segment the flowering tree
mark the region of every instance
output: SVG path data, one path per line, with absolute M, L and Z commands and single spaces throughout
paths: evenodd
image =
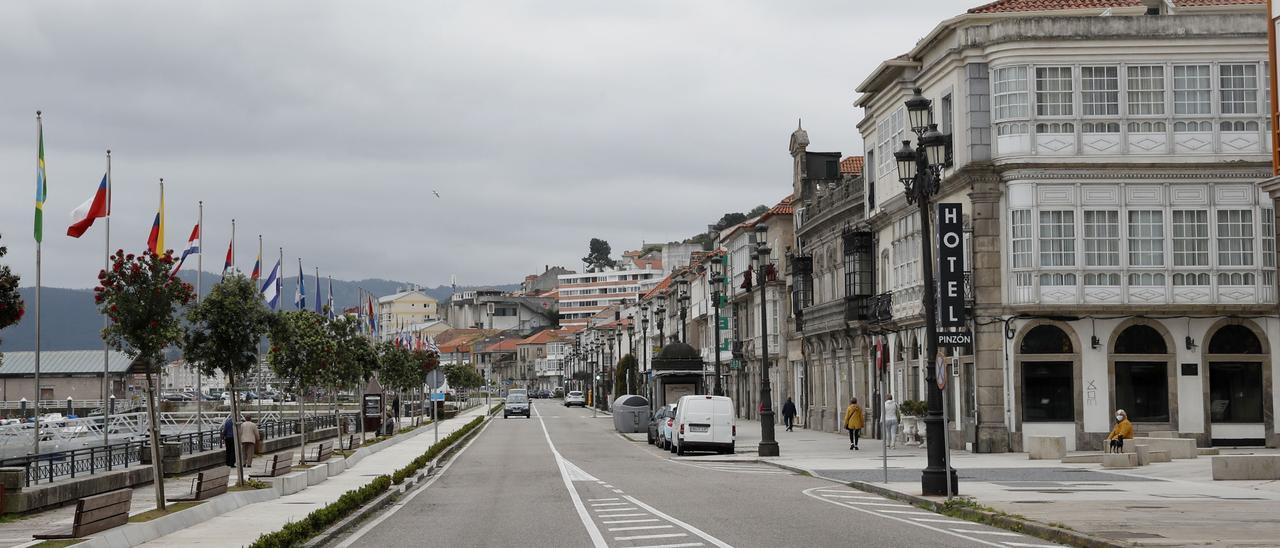
M 174 261 L 170 250 L 159 256 L 147 250 L 142 255 L 126 254 L 119 249 L 111 260 L 111 268 L 99 272 L 99 286 L 95 287 L 95 303 L 111 322 L 101 333 L 108 346 L 124 353 L 144 368 L 146 377 L 152 460 L 157 506 L 164 511 L 165 503 L 161 467 L 155 377 L 163 363 L 163 350 L 182 341 L 183 331 L 178 315 L 178 308 L 188 304 L 195 298 L 192 286 L 171 275 Z
M 19 276 L 12 274 L 8 265 L 0 265 L 0 330 L 19 322 L 24 315 L 24 304 L 19 294 L 18 285 L 20 280 Z M 7 249 L 0 245 L 0 258 L 7 254 Z
M 287 380 L 292 391 L 298 395 L 299 417 L 301 425 L 301 449 L 305 452 L 306 433 L 305 422 L 305 405 L 307 391 L 319 386 L 327 386 L 330 365 L 334 363 L 336 346 L 326 327 L 324 317 L 309 311 L 299 310 L 278 313 L 270 322 L 270 341 L 269 364 L 276 376 Z
M 257 363 L 257 343 L 267 330 L 267 321 L 270 315 L 254 283 L 240 273 L 227 276 L 214 286 L 208 296 L 189 311 L 188 318 L 190 325 L 185 337 L 184 352 L 189 361 L 195 362 L 202 374 L 212 375 L 219 371 L 226 375 L 228 384 L 232 392 L 231 409 L 234 424 L 240 419 L 237 389 L 240 383 Z M 235 426 L 233 433 L 240 484 L 244 482 L 243 457 L 240 453 L 239 428 Z

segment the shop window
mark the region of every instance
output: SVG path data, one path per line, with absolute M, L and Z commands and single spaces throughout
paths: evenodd
M 1210 409 L 1211 421 L 1215 423 L 1263 423 L 1263 383 L 1261 363 L 1211 363 L 1209 368 L 1210 372 Z
M 1063 330 L 1053 325 L 1040 325 L 1033 328 L 1024 336 L 1019 349 L 1020 354 L 1069 354 L 1074 352 L 1071 340 Z
M 1022 361 L 1023 422 L 1074 422 L 1073 367 L 1071 362 L 1050 362 Z
M 1131 421 L 1138 422 L 1169 422 L 1167 363 L 1161 362 L 1116 362 L 1115 367 L 1116 397 L 1117 407 L 1126 410 Z
M 1208 350 L 1209 354 L 1263 354 L 1262 346 L 1260 341 L 1250 329 L 1242 325 L 1228 325 L 1219 329 L 1210 340 Z

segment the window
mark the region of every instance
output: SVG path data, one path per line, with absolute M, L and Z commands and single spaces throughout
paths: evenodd
M 1276 245 L 1274 225 L 1274 210 L 1265 208 L 1261 210 L 1262 266 L 1270 268 L 1276 266 Z
M 1258 114 L 1258 78 L 1257 65 L 1251 64 L 1225 64 L 1219 66 L 1220 76 L 1220 95 L 1221 113 L 1225 115 L 1236 114 Z
M 1119 224 L 1117 211 L 1097 211 L 1087 210 L 1083 212 L 1084 250 L 1085 266 L 1119 266 Z
M 1264 386 L 1261 363 L 1257 362 L 1215 362 L 1209 364 L 1209 375 L 1211 408 L 1211 421 L 1215 423 L 1262 423 L 1264 411 Z
M 875 187 L 876 176 L 875 165 L 875 151 L 869 149 L 865 154 L 864 171 L 865 191 L 867 203 L 867 211 L 873 210 L 876 206 Z
M 1115 366 L 1116 396 L 1116 407 L 1126 410 L 1131 422 L 1165 422 L 1169 421 L 1167 362 L 1138 362 L 1116 361 Z
M 1023 422 L 1074 422 L 1073 367 L 1070 361 L 1041 362 L 1037 361 L 1022 361 Z
M 1041 211 L 1039 217 L 1040 261 L 1040 266 L 1052 267 L 1061 266 L 1075 266 L 1075 258 L 1074 211 Z
M 1036 114 L 1042 116 L 1069 116 L 1073 114 L 1073 94 L 1072 71 L 1071 67 L 1036 67 Z
M 1103 66 L 1101 67 L 1081 67 L 1081 90 L 1082 116 L 1119 116 L 1118 89 L 1118 68 L 1113 66 Z
M 1157 115 L 1165 115 L 1165 66 L 1128 66 L 1127 71 L 1127 84 L 1128 114 L 1132 116 Z
M 1173 67 L 1174 113 L 1180 115 L 1196 115 L 1211 114 L 1211 82 L 1209 65 L 1179 65 Z
M 1128 224 L 1129 266 L 1164 266 L 1163 245 L 1164 241 L 1162 211 L 1156 210 L 1136 210 L 1128 212 Z
M 1204 210 L 1176 210 L 1171 212 L 1172 222 L 1172 250 L 1174 266 L 1209 266 L 1209 239 L 1208 212 Z
M 1013 268 L 1032 268 L 1032 242 L 1031 211 L 1025 209 L 1011 210 L 1011 241 L 1012 263 Z
M 994 91 L 993 95 L 995 120 L 1016 119 L 1029 118 L 1027 79 L 1027 67 L 1023 66 L 998 68 L 994 70 Z
M 1250 266 L 1254 265 L 1253 250 L 1253 224 L 1250 210 L 1218 210 L 1217 215 L 1217 232 L 1218 258 L 1219 266 Z

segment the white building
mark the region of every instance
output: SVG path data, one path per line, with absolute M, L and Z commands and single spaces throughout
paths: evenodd
M 609 307 L 621 304 L 625 301 L 636 301 L 641 292 L 651 287 L 664 274 L 660 269 L 634 269 L 632 270 L 613 270 L 576 274 L 568 274 L 559 276 L 558 306 L 561 326 L 586 326 L 589 318 Z

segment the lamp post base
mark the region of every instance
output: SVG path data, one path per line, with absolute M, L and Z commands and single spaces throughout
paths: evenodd
M 780 448 L 778 443 L 775 441 L 773 442 L 761 442 L 758 447 L 758 456 L 763 457 L 776 457 L 780 455 Z
M 922 473 L 922 496 L 947 496 L 948 484 L 947 471 L 941 468 L 925 468 Z M 949 470 L 951 484 L 952 496 L 958 495 L 959 490 L 956 470 L 953 468 Z
M 758 446 L 758 456 L 765 457 L 776 457 L 780 455 L 780 448 L 774 435 L 774 412 L 770 409 L 766 409 L 760 416 L 762 431 L 762 439 Z

